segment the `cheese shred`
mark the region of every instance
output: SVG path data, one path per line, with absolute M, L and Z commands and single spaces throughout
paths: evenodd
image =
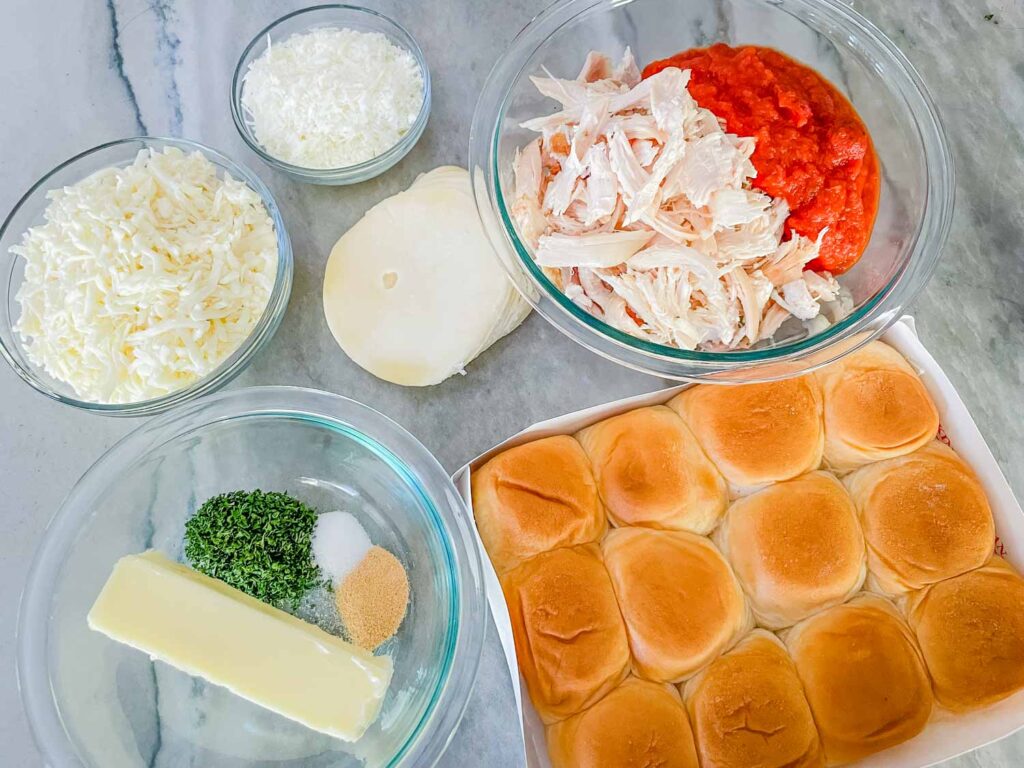
M 207 375 L 234 353 L 253 330 L 267 306 L 277 276 L 278 254 L 274 225 L 258 193 L 226 174 L 219 178 L 214 164 L 198 151 L 188 154 L 172 147 L 162 151 L 142 150 L 130 166 L 103 168 L 75 185 L 50 191 L 44 224 L 29 229 L 11 252 L 25 260 L 24 278 L 17 295 L 22 311 L 16 326 L 29 359 L 56 379 L 70 385 L 80 399 L 101 403 L 130 403 L 159 397 L 180 389 Z
M 370 160 L 391 148 L 408 132 L 416 120 L 424 100 L 423 74 L 413 55 L 380 33 L 341 28 L 323 28 L 292 36 L 279 45 L 269 45 L 266 52 L 250 64 L 243 83 L 242 106 L 250 119 L 256 139 L 270 155 L 293 165 L 315 169 L 341 168 Z

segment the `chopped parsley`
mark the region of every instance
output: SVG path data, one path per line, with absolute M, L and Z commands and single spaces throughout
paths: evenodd
M 207 500 L 185 524 L 185 557 L 196 570 L 226 583 L 260 600 L 273 605 L 285 603 L 294 608 L 304 593 L 321 582 L 322 578 L 312 556 L 312 538 L 317 518 L 316 511 L 285 493 L 256 491 L 240 491 L 219 495 Z

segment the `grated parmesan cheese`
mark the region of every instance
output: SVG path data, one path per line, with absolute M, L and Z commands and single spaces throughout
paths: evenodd
M 274 226 L 259 195 L 247 185 L 226 175 L 219 179 L 216 167 L 199 151 L 187 154 L 174 147 L 161 152 L 143 149 L 129 167 L 103 169 L 72 186 L 50 191 L 44 224 L 29 229 L 12 252 L 25 260 L 24 280 L 16 296 L 23 310 L 16 326 L 30 360 L 54 378 L 70 385 L 80 399 L 102 403 L 136 402 L 169 394 L 208 374 L 232 354 L 250 334 L 267 306 L 276 277 L 278 257 Z
M 423 104 L 423 75 L 413 55 L 380 33 L 334 28 L 323 28 L 290 37 L 283 44 L 269 45 L 266 52 L 250 64 L 243 83 L 242 106 L 251 119 L 255 137 L 269 154 L 290 164 L 315 169 L 339 168 L 370 160 L 394 146 L 412 127 Z

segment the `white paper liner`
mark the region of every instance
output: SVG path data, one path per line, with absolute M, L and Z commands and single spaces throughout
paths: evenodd
M 939 439 L 947 440 L 976 473 L 988 497 L 994 516 L 996 533 L 995 550 L 1019 571 L 1024 571 L 1024 514 L 974 421 L 946 375 L 918 339 L 913 318 L 905 315 L 884 334 L 881 339 L 899 351 L 915 367 L 935 401 L 940 417 Z M 1024 727 L 1024 690 L 995 705 L 966 715 L 955 715 L 936 706 L 926 729 L 914 739 L 853 764 L 860 768 L 926 768 L 1003 738 Z M 680 385 L 586 409 L 534 424 L 497 445 L 458 470 L 452 477 L 458 490 L 472 513 L 470 473 L 497 453 L 513 446 L 552 435 L 571 434 L 599 420 L 640 407 L 663 403 L 689 385 Z M 478 533 L 476 539 L 483 562 L 486 594 L 510 670 L 523 737 L 523 751 L 528 768 L 549 768 L 543 725 L 531 702 L 522 695 L 525 684 L 518 670 L 510 619 L 498 578 Z

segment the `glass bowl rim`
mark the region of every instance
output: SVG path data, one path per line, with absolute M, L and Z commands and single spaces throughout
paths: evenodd
M 172 146 L 187 152 L 200 151 L 223 172 L 251 187 L 260 197 L 274 225 L 278 259 L 277 269 L 271 294 L 262 314 L 250 333 L 235 351 L 210 373 L 187 386 L 156 398 L 128 403 L 115 404 L 86 401 L 57 391 L 46 383 L 34 369 L 23 365 L 0 337 L 0 355 L 20 378 L 40 393 L 62 404 L 107 416 L 143 416 L 161 413 L 175 406 L 216 390 L 232 380 L 246 367 L 263 344 L 273 336 L 281 322 L 290 297 L 294 266 L 291 243 L 283 221 L 283 217 L 271 191 L 257 175 L 216 149 L 196 141 L 179 138 L 147 135 L 115 139 L 89 148 L 63 161 L 39 178 L 19 199 L 0 226 L 0 243 L 5 238 L 15 219 L 25 206 L 42 191 L 42 203 L 48 190 L 43 188 L 52 177 L 75 166 L 78 162 L 101 152 L 118 147 L 139 144 L 152 150 L 156 145 Z M 9 275 L 5 277 L 8 293 L 12 288 Z M 10 269 L 13 274 L 16 257 Z
M 484 159 L 488 172 L 484 181 L 471 174 L 479 214 L 486 217 L 480 197 L 490 195 L 499 215 L 501 231 L 541 299 L 526 295 L 527 301 L 561 332 L 601 355 L 632 368 L 666 377 L 687 378 L 720 369 L 725 370 L 764 363 L 786 362 L 823 349 L 863 329 L 864 324 L 883 315 L 888 308 L 892 317 L 846 351 L 851 351 L 876 337 L 900 314 L 884 304 L 902 289 L 898 310 L 911 302 L 935 269 L 951 228 L 955 181 L 951 151 L 936 106 L 921 76 L 902 52 L 877 26 L 853 9 L 834 0 L 796 0 L 792 2 L 824 15 L 843 28 L 859 33 L 874 57 L 881 56 L 898 73 L 889 86 L 907 107 L 924 159 L 924 205 L 905 257 L 888 280 L 874 295 L 847 317 L 814 334 L 789 343 L 754 349 L 719 352 L 685 350 L 636 338 L 613 327 L 579 307 L 554 286 L 533 259 L 512 222 L 501 188 L 498 149 L 513 82 L 519 82 L 530 59 L 540 46 L 569 23 L 602 7 L 613 8 L 630 5 L 637 0 L 556 0 L 530 21 L 517 35 L 488 75 L 474 114 L 472 133 L 487 141 L 486 159 L 475 135 L 470 138 L 471 167 L 479 167 Z M 613 351 L 595 347 L 593 339 L 606 340 L 629 356 L 637 353 L 647 359 L 698 366 L 695 372 L 674 374 L 661 368 L 647 368 L 641 360 L 619 358 Z M 522 55 L 514 72 L 501 83 L 495 81 L 506 59 L 529 42 L 533 48 Z M 487 95 L 497 94 L 499 108 L 491 126 L 482 112 Z M 590 336 L 581 338 L 562 325 L 563 317 Z M 922 277 L 918 285 L 908 285 L 907 273 L 918 271 Z M 515 284 L 520 285 L 504 258 L 498 257 Z M 529 40 L 531 34 L 544 27 L 544 38 Z M 542 302 L 546 297 L 559 312 L 550 312 Z M 562 15 L 552 26 L 551 19 Z
M 329 180 L 335 178 L 358 180 L 367 180 L 388 169 L 410 151 L 424 131 L 431 109 L 432 88 L 429 67 L 419 43 L 405 27 L 384 13 L 366 7 L 344 3 L 329 3 L 298 9 L 278 18 L 259 31 L 244 48 L 236 64 L 230 85 L 230 108 L 233 124 L 246 145 L 268 164 L 296 177 L 304 177 L 316 180 Z M 395 30 L 419 66 L 423 82 L 423 100 L 416 118 L 406 134 L 384 152 L 367 160 L 350 165 L 330 168 L 312 168 L 290 163 L 269 153 L 254 136 L 244 117 L 241 102 L 244 78 L 243 65 L 252 50 L 259 44 L 278 26 L 294 18 L 318 12 L 337 10 L 352 11 L 374 17 Z
M 343 395 L 302 387 L 276 385 L 244 388 L 218 393 L 150 420 L 118 440 L 91 465 L 72 486 L 49 521 L 37 547 L 20 596 L 16 622 L 16 684 L 35 742 L 49 763 L 55 766 L 85 765 L 64 724 L 49 681 L 49 601 L 59 575 L 61 558 L 74 541 L 81 519 L 94 513 L 86 504 L 74 514 L 79 498 L 93 499 L 109 484 L 118 467 L 135 463 L 172 440 L 219 423 L 256 416 L 301 419 L 340 432 L 362 444 L 393 468 L 428 507 L 435 519 L 431 521 L 445 547 L 445 563 L 452 588 L 444 665 L 423 715 L 386 765 L 434 765 L 444 752 L 465 713 L 479 670 L 488 611 L 484 596 L 482 562 L 469 524 L 469 514 L 448 473 L 428 449 L 404 427 L 375 409 Z

